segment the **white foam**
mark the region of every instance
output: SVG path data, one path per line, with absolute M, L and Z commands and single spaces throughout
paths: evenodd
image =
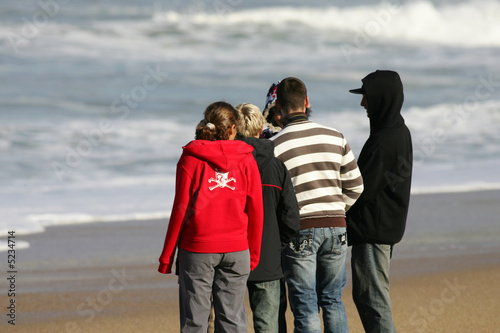
M 251 33 L 268 34 L 284 33 L 288 30 L 294 31 L 312 29 L 311 33 L 334 32 L 333 37 L 340 33 L 356 33 L 369 38 L 385 38 L 397 43 L 419 42 L 423 41 L 447 45 L 471 46 L 486 45 L 484 46 L 500 45 L 500 3 L 492 0 L 473 1 L 436 5 L 429 1 L 413 1 L 402 4 L 398 3 L 384 2 L 379 4 L 348 7 L 278 7 L 240 10 L 236 9 L 222 14 L 202 12 L 182 14 L 170 11 L 166 12 L 156 12 L 153 16 L 154 22 L 180 26 L 191 30 L 199 26 L 210 29 L 222 26 L 226 28 L 230 26 L 233 33 L 238 31 Z
M 146 220 L 165 219 L 169 218 L 170 214 L 169 212 L 165 211 L 163 212 L 131 213 L 125 214 L 96 215 L 83 213 L 72 213 L 50 214 L 38 214 L 28 215 L 27 217 L 30 221 L 41 225 L 45 227 L 52 226 L 56 226 L 102 222 L 119 222 L 123 221 Z
M 170 211 L 166 209 L 165 211 L 133 212 L 120 214 L 112 213 L 107 214 L 103 213 L 99 214 L 69 212 L 51 213 L 29 214 L 22 216 L 15 216 L 22 222 L 8 223 L 4 221 L 0 221 L 0 235 L 6 235 L 11 231 L 15 231 L 15 234 L 20 236 L 45 232 L 46 227 L 71 225 L 93 223 L 110 223 L 141 220 L 139 221 L 162 219 L 168 219 L 170 216 Z
M 37 56 L 65 55 L 94 58 L 120 58 L 132 60 L 144 59 L 159 61 L 166 59 L 204 59 L 209 51 L 222 45 L 232 47 L 234 52 L 243 49 L 240 55 L 250 56 L 248 51 L 266 45 L 278 44 L 282 48 L 296 44 L 299 39 L 302 43 L 323 45 L 340 44 L 358 47 L 374 43 L 386 43 L 401 45 L 422 43 L 463 47 L 500 47 L 500 2 L 492 0 L 471 0 L 466 2 L 436 5 L 429 1 L 413 1 L 401 4 L 387 2 L 371 5 L 344 7 L 329 6 L 325 7 L 264 7 L 249 9 L 235 7 L 222 13 L 204 8 L 186 13 L 150 8 L 150 16 L 144 15 L 145 9 L 138 10 L 139 15 L 133 18 L 116 16 L 111 18 L 105 16 L 100 20 L 96 20 L 91 27 L 61 23 L 57 20 L 50 20 L 35 37 L 27 40 L 26 45 L 19 46 L 21 50 L 36 51 Z M 13 26 L 4 26 L 0 33 L 0 38 L 8 39 L 9 33 L 18 32 L 23 27 L 19 25 Z M 130 7 L 127 12 L 135 12 Z

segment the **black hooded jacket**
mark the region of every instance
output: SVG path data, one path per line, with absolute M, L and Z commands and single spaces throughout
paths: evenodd
M 258 266 L 251 272 L 248 281 L 257 282 L 271 281 L 279 279 L 283 276 L 283 272 L 281 264 L 281 254 L 283 249 L 300 229 L 300 222 L 299 209 L 292 182 L 285 165 L 278 159 L 274 155 L 274 143 L 268 139 L 248 138 L 244 138 L 243 141 L 254 147 L 253 154 L 256 160 L 261 176 L 263 194 L 264 212 L 264 222 L 262 238 L 261 255 Z
M 370 136 L 363 147 L 358 159 L 358 163 L 364 182 L 364 191 L 356 202 L 347 213 L 347 228 L 349 244 L 364 243 L 395 244 L 402 239 L 405 229 L 410 197 L 410 193 L 412 169 L 412 145 L 410 133 L 400 113 L 404 98 L 402 82 L 398 74 L 392 71 L 377 71 L 365 77 L 362 81 L 367 103 L 370 122 Z

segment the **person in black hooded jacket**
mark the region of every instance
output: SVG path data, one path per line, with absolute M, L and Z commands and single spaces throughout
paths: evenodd
M 364 182 L 364 192 L 347 213 L 347 229 L 348 243 L 353 247 L 351 260 L 353 287 L 353 299 L 366 332 L 396 332 L 393 322 L 389 289 L 389 272 L 393 246 L 402 239 L 405 229 L 410 197 L 412 166 L 412 144 L 410 132 L 400 114 L 404 98 L 403 87 L 399 74 L 393 71 L 378 70 L 362 78 L 362 88 L 350 90 L 351 93 L 363 95 L 361 104 L 367 111 L 370 123 L 370 135 L 363 147 L 358 159 L 358 163 Z
M 280 311 L 280 295 L 281 291 L 280 280 L 283 276 L 282 261 L 282 251 L 300 229 L 300 220 L 298 204 L 292 183 L 287 169 L 283 162 L 276 158 L 274 154 L 274 143 L 267 139 L 259 139 L 265 121 L 258 107 L 252 104 L 244 103 L 235 107 L 240 113 L 240 123 L 237 129 L 239 139 L 254 147 L 253 154 L 256 160 L 261 175 L 264 209 L 264 225 L 262 235 L 261 257 L 258 265 L 251 273 L 248 279 L 247 285 L 249 293 L 249 301 L 253 314 L 254 332 L 277 332 L 282 330 L 283 321 L 278 318 L 283 315 Z

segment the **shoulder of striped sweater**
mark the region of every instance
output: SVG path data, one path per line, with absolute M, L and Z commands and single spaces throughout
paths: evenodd
M 317 128 L 321 128 L 326 129 L 340 133 L 342 133 L 339 130 L 334 127 L 322 124 L 309 121 L 308 123 L 303 123 L 308 125 L 308 127 L 312 128 L 316 127 Z
M 326 126 L 322 125 L 326 128 L 340 134 L 343 138 L 343 133 L 341 131 L 334 127 L 328 126 Z

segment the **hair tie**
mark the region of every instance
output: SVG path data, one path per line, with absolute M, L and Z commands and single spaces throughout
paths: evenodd
M 212 130 L 215 130 L 215 125 L 212 123 L 208 122 L 205 126 Z

